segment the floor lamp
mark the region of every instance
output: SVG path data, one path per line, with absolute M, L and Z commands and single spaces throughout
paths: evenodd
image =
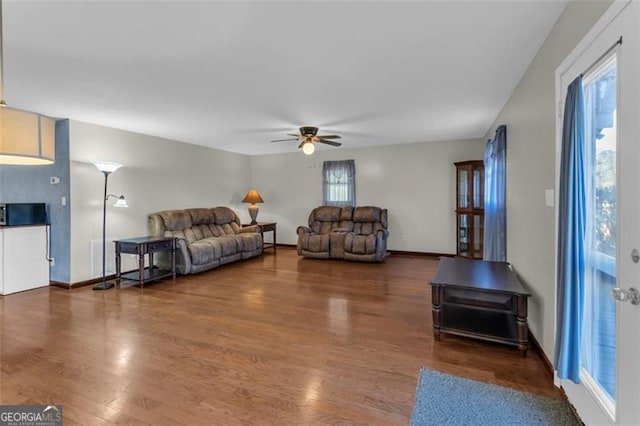
M 102 282 L 94 286 L 92 290 L 107 290 L 114 287 L 114 283 L 106 281 L 106 205 L 109 198 L 112 197 L 117 198 L 117 200 L 113 207 L 128 207 L 127 203 L 123 195 L 117 196 L 112 194 L 108 194 L 107 191 L 108 176 L 123 166 L 118 163 L 100 161 L 93 163 L 99 171 L 103 173 L 105 178 L 104 183 L 103 213 L 102 230 Z

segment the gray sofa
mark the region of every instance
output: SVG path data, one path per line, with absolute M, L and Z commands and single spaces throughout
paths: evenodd
M 262 236 L 257 226 L 241 227 L 241 221 L 234 211 L 226 207 L 198 208 L 162 211 L 148 215 L 148 227 L 150 235 L 155 236 L 177 237 L 176 271 L 181 274 L 192 274 L 211 269 L 221 265 L 243 259 L 247 259 L 260 255 L 263 249 Z M 156 256 L 158 265 L 162 268 L 169 268 L 169 255 L 159 252 Z
M 387 249 L 388 228 L 387 210 L 374 206 L 349 207 L 321 206 L 312 210 L 308 219 L 308 226 L 301 226 L 297 228 L 298 239 L 297 244 L 297 250 L 299 255 L 312 258 L 329 259 L 342 259 L 369 262 L 382 262 L 388 254 Z

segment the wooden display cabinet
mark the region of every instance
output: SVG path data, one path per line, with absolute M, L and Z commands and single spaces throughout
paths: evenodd
M 479 259 L 483 259 L 484 217 L 484 170 L 483 161 L 479 160 L 454 163 L 456 170 L 456 231 L 457 235 L 456 252 L 457 256 Z

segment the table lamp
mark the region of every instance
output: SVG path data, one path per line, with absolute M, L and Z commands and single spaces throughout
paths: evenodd
M 259 209 L 256 203 L 263 203 L 264 201 L 261 196 L 257 190 L 250 190 L 245 196 L 242 202 L 245 203 L 250 203 L 250 206 L 248 208 L 249 214 L 251 218 L 251 225 L 258 224 L 256 220 L 258 213 Z

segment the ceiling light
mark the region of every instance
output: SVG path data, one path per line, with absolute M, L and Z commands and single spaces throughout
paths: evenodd
M 302 148 L 304 154 L 309 155 L 313 154 L 315 150 L 315 147 L 313 143 L 311 142 L 305 142 Z
M 3 45 L 2 32 L 2 0 L 0 0 L 0 164 L 25 165 L 40 165 L 53 164 L 55 159 L 55 120 L 39 114 L 7 107 L 4 98 L 3 58 L 2 49 Z

